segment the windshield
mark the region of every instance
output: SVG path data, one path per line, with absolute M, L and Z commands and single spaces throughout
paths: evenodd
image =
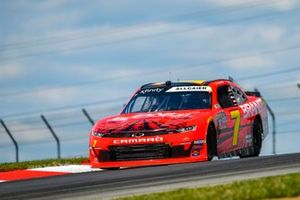
M 155 89 L 141 90 L 133 97 L 125 108 L 123 113 L 144 112 L 153 112 L 166 111 L 179 110 L 202 109 L 209 109 L 211 106 L 211 94 L 207 91 L 183 91 L 169 92 L 162 88 L 157 88 Z

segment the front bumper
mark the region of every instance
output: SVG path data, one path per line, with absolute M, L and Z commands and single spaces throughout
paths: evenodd
M 105 138 L 91 137 L 90 142 L 90 160 L 92 167 L 97 168 L 131 167 L 141 166 L 158 165 L 181 163 L 191 162 L 206 161 L 207 159 L 207 154 L 205 140 L 201 138 L 196 141 L 193 133 L 188 134 L 174 134 L 151 137 L 143 137 L 139 139 L 125 138 Z

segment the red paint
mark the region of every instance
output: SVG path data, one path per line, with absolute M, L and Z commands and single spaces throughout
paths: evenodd
M 61 172 L 47 172 L 43 171 L 27 170 L 15 170 L 17 171 L 1 172 L 0 173 L 0 180 L 7 181 L 23 180 L 28 179 L 46 177 L 55 176 L 68 174 L 69 173 Z
M 267 133 L 267 109 L 265 104 L 256 102 L 263 102 L 261 98 L 253 96 L 247 96 L 237 84 L 227 80 L 215 80 L 215 81 L 199 83 L 194 81 L 193 86 L 209 86 L 211 89 L 212 106 L 208 109 L 180 110 L 153 112 L 124 113 L 99 120 L 94 126 L 89 135 L 89 151 L 91 166 L 95 168 L 126 167 L 182 163 L 191 162 L 207 161 L 208 157 L 207 146 L 205 142 L 201 144 L 196 155 L 190 152 L 185 153 L 184 156 L 178 157 L 166 156 L 167 158 L 152 159 L 146 160 L 134 159 L 127 161 L 115 161 L 113 147 L 122 147 L 140 145 L 147 145 L 162 144 L 167 145 L 171 148 L 177 148 L 184 145 L 184 151 L 192 151 L 194 142 L 207 141 L 207 131 L 210 124 L 213 123 L 217 134 L 217 146 L 218 156 L 238 155 L 239 152 L 246 150 L 253 145 L 252 138 L 253 124 L 257 114 L 261 119 L 265 137 Z M 230 117 L 233 111 L 239 112 L 239 120 L 237 136 L 237 143 L 233 143 L 233 136 L 237 118 Z M 189 126 L 196 126 L 197 130 L 189 130 L 181 134 L 175 131 Z M 231 102 L 230 106 L 223 103 L 223 109 L 221 106 L 221 102 L 219 97 L 226 97 L 227 104 Z M 239 97 L 239 103 L 232 89 L 237 89 L 243 98 Z M 159 83 L 151 85 L 153 90 L 164 87 Z M 220 89 L 228 87 L 227 95 L 222 96 Z M 103 136 L 106 134 L 117 134 L 114 137 Z M 157 132 L 152 135 L 144 135 L 148 132 Z M 92 135 L 93 131 L 103 135 Z M 170 131 L 170 133 L 162 132 L 165 130 Z M 142 89 L 141 87 L 136 94 L 138 94 Z M 119 135 L 124 133 L 128 135 Z

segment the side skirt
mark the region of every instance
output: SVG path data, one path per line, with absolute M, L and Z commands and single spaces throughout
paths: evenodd
M 253 155 L 254 151 L 254 147 L 250 146 L 252 147 L 248 147 L 233 151 L 219 155 L 218 154 L 218 158 L 225 158 L 239 156 L 248 156 Z

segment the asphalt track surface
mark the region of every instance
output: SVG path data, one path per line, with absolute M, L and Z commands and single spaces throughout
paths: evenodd
M 272 156 L 265 156 L 254 158 L 219 160 L 207 162 L 172 165 L 150 167 L 136 168 L 117 170 L 104 170 L 102 171 L 45 178 L 12 182 L 0 183 L 0 200 L 9 199 L 108 199 L 122 196 L 145 193 L 149 193 L 183 187 L 191 187 L 218 184 L 239 180 L 296 172 L 300 172 L 300 153 L 295 154 L 291 154 Z

